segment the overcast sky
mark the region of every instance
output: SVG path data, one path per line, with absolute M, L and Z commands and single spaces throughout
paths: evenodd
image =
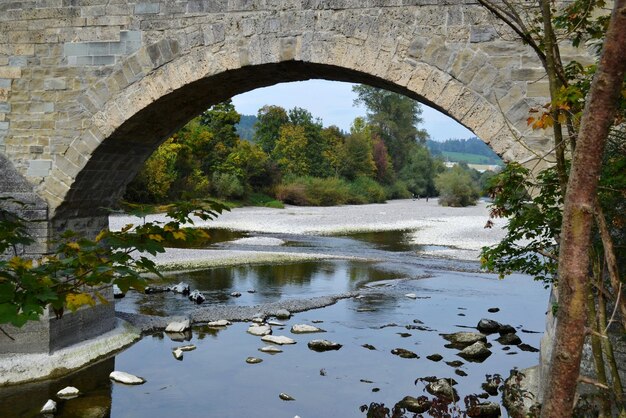
M 309 80 L 311 81 L 284 83 L 255 90 L 233 97 L 233 102 L 239 114 L 256 115 L 259 108 L 267 104 L 276 105 L 289 109 L 297 106 L 309 110 L 314 116 L 322 119 L 324 126 L 335 125 L 348 132 L 353 119 L 358 116 L 365 116 L 366 110 L 362 107 L 357 107 L 352 104 L 356 96 L 351 89 L 353 84 L 320 80 Z M 422 104 L 424 123 L 421 127 L 427 130 L 433 140 L 444 141 L 451 138 L 467 138 L 475 136 L 472 132 L 445 115 Z

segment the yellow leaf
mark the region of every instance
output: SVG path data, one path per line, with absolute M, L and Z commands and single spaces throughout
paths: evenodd
M 72 311 L 75 311 L 82 306 L 88 305 L 93 307 L 96 303 L 92 296 L 88 294 L 84 293 L 71 293 L 66 296 L 66 307 Z
M 201 238 L 208 239 L 211 237 L 209 233 L 205 230 L 203 229 L 199 229 L 197 230 L 198 236 L 199 234 Z
M 107 234 L 108 231 L 106 229 L 99 232 L 95 239 L 96 242 L 100 242 Z
M 80 250 L 80 245 L 78 243 L 74 242 L 70 242 L 66 244 L 66 246 L 77 251 Z
M 20 257 L 12 257 L 9 262 L 9 266 L 13 269 L 17 270 L 18 269 L 31 269 L 33 264 L 32 260 L 28 259 L 24 259 Z
M 158 242 L 160 242 L 164 241 L 164 238 L 159 234 L 149 234 L 148 236 L 149 238 Z
M 182 241 L 186 240 L 186 234 L 182 231 L 174 231 L 172 234 L 175 239 L 184 240 Z
M 166 225 L 163 227 L 164 231 L 169 232 L 171 232 L 175 230 L 175 228 L 171 225 Z

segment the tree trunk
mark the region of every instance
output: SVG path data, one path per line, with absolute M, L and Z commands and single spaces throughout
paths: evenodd
M 586 311 L 585 306 L 589 272 L 589 251 L 596 190 L 602 162 L 602 156 L 626 70 L 626 0 L 616 0 L 603 47 L 602 56 L 590 90 L 583 114 L 580 130 L 565 198 L 559 259 L 558 279 L 559 303 L 551 369 L 543 398 L 542 418 L 571 417 L 578 380 L 582 349 L 585 337 Z

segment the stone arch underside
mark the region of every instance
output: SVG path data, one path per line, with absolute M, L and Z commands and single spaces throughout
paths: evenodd
M 141 49 L 117 66 L 117 70 L 85 91 L 82 102 L 88 114 L 82 134 L 74 138 L 64 153 L 56 157 L 50 174 L 37 188 L 49 203 L 52 220 L 94 218 L 103 213 L 100 208 L 113 206 L 149 155 L 170 135 L 209 106 L 243 92 L 277 83 L 315 78 L 368 84 L 407 95 L 439 110 L 466 126 L 508 161 L 528 161 L 534 154 L 513 139 L 527 133 L 525 120 L 534 102 L 526 98 L 519 83 L 511 78 L 512 67 L 493 64 L 494 58 L 470 45 L 464 48 L 451 48 L 446 41 L 435 47 L 423 39 L 405 45 L 404 49 L 381 47 L 380 42 L 356 41 L 343 35 L 308 43 L 300 37 L 272 35 L 182 51 L 177 39 L 161 39 Z M 544 148 L 548 139 L 535 135 L 535 149 Z M 96 229 L 103 225 L 92 225 Z

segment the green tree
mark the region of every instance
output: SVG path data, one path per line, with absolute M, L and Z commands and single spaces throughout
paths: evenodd
M 385 90 L 365 85 L 355 85 L 352 90 L 359 96 L 355 100 L 355 104 L 363 104 L 367 109 L 367 120 L 373 128 L 374 133 L 381 137 L 385 143 L 392 158 L 393 164 L 396 170 L 400 170 L 405 164 L 406 157 L 411 146 L 417 142 L 425 142 L 428 137 L 426 131 L 417 128 L 423 121 L 420 116 L 422 112 L 419 103 L 403 95 Z
M 272 153 L 272 157 L 280 168 L 284 175 L 289 176 L 304 176 L 308 175 L 309 171 L 306 155 L 308 140 L 304 127 L 288 124 L 281 127 L 278 140 L 276 141 L 274 149 Z
M 412 194 L 420 196 L 437 196 L 437 189 L 435 186 L 435 177 L 440 171 L 440 167 L 432 157 L 426 146 L 420 144 L 416 144 L 411 147 L 407 156 L 405 166 L 399 171 L 399 178 L 406 184 L 408 189 Z
M 267 105 L 258 110 L 257 121 L 255 125 L 254 142 L 258 144 L 266 154 L 271 154 L 275 147 L 276 141 L 278 141 L 280 134 L 280 130 L 282 126 L 289 123 L 289 117 L 284 108 L 277 106 L 271 106 Z
M 353 123 L 350 134 L 345 138 L 345 152 L 342 171 L 342 175 L 351 180 L 353 180 L 360 176 L 374 177 L 376 173 L 376 166 L 373 157 L 373 146 L 371 138 L 371 130 L 362 118 L 356 118 Z
M 468 172 L 459 166 L 456 166 L 438 175 L 435 179 L 435 185 L 439 193 L 439 204 L 443 206 L 463 207 L 471 205 L 475 205 L 479 197 L 479 192 L 477 187 Z

